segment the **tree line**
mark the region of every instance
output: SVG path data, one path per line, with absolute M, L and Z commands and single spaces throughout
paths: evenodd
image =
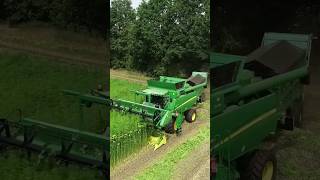
M 209 16 L 210 0 L 194 0 L 190 1 L 180 0 L 153 0 L 143 1 L 137 9 L 132 9 L 131 0 L 113 0 L 111 3 L 111 30 L 110 34 L 111 52 L 111 68 L 124 68 L 144 72 L 150 75 L 155 76 L 166 74 L 171 74 L 175 75 L 182 74 L 186 75 L 195 70 L 200 70 L 205 68 L 209 62 L 208 57 L 210 25 L 209 20 Z
M 101 0 L 35 0 L 2 0 L 0 3 L 0 20 L 9 22 L 10 25 L 14 25 L 25 22 L 36 21 L 40 21 L 48 23 L 64 28 L 73 30 L 78 31 L 82 30 L 92 32 L 97 32 L 106 37 L 107 23 L 106 25 L 107 17 L 107 8 L 109 5 L 107 1 Z

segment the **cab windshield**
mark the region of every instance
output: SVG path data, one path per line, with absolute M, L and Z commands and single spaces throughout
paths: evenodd
M 164 96 L 151 95 L 150 100 L 149 102 L 153 104 L 156 104 L 154 105 L 158 108 L 164 108 L 168 101 L 168 98 Z

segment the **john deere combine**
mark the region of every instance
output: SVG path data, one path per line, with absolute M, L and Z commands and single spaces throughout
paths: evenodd
M 207 73 L 201 72 L 194 72 L 190 78 L 186 79 L 177 78 L 161 76 L 157 79 L 148 80 L 146 89 L 139 91 L 135 91 L 136 95 L 143 96 L 145 100 L 142 104 L 119 99 L 120 100 L 113 100 L 112 107 L 141 115 L 151 120 L 157 129 L 165 130 L 168 133 L 181 132 L 183 121 L 192 122 L 196 121 L 196 110 L 192 108 L 198 103 L 204 101 L 204 95 L 203 91 L 207 84 Z
M 152 79 L 147 81 L 147 89 L 136 91 L 134 93 L 139 96 L 143 96 L 144 102 L 132 102 L 122 99 L 112 100 L 111 107 L 130 113 L 141 115 L 145 119 L 152 123 L 155 129 L 169 133 L 181 133 L 183 120 L 185 120 L 190 123 L 195 122 L 197 117 L 196 110 L 193 108 L 196 104 L 204 101 L 204 89 L 207 85 L 207 73 L 203 72 L 193 72 L 190 78 L 186 79 L 171 77 L 161 76 L 157 79 Z M 167 140 L 165 135 L 164 135 L 158 131 L 154 135 L 150 137 L 149 144 L 153 145 L 155 150 L 165 144 Z
M 291 130 L 296 126 L 300 126 L 302 118 L 303 96 L 303 85 L 308 83 L 308 70 L 311 47 L 311 35 L 274 33 L 265 33 L 261 47 L 251 53 L 247 56 L 241 56 L 213 53 L 211 57 L 211 135 L 213 139 L 211 146 L 211 163 L 212 177 L 218 180 L 232 180 L 236 179 L 253 180 L 274 180 L 276 175 L 276 158 L 275 158 L 272 138 L 280 128 Z
M 196 110 L 192 108 L 199 102 L 203 101 L 203 90 L 207 85 L 207 73 L 199 72 L 194 72 L 190 78 L 185 79 L 161 76 L 156 80 L 149 80 L 147 89 L 134 92 L 138 95 L 144 96 L 145 101 L 140 103 L 119 99 L 114 100 L 110 99 L 109 94 L 98 90 L 94 90 L 88 94 L 83 94 L 68 90 L 64 91 L 65 94 L 77 97 L 80 103 L 80 113 L 83 113 L 84 108 L 89 108 L 94 104 L 102 105 L 106 107 L 107 112 L 109 108 L 113 108 L 130 113 L 140 114 L 144 119 L 150 120 L 156 129 L 163 130 L 170 133 L 181 132 L 182 123 L 185 118 L 189 122 L 196 121 Z M 107 172 L 109 149 L 109 140 L 105 134 L 96 134 L 46 123 L 28 118 L 22 117 L 17 121 L 4 119 L 0 119 L 0 144 L 7 144 L 25 148 L 28 152 L 35 151 L 39 152 L 43 157 L 48 156 L 52 156 L 96 166 Z M 79 124 L 84 120 L 79 119 Z

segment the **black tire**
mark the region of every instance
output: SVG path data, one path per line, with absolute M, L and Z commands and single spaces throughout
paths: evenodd
M 175 126 L 176 122 L 176 120 L 174 117 L 169 124 L 165 127 L 165 132 L 170 134 L 174 134 L 176 131 L 176 124 Z
M 192 123 L 196 121 L 197 116 L 196 109 L 191 109 L 185 112 L 185 118 L 187 122 Z
M 268 180 L 275 180 L 276 178 L 277 163 L 274 151 L 270 150 L 259 150 L 254 153 L 250 159 L 248 165 L 245 169 L 241 174 L 241 179 L 244 180 L 262 180 L 263 176 L 266 176 L 266 172 L 268 168 L 270 170 Z

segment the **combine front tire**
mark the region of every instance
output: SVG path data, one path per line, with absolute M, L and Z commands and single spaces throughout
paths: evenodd
M 196 121 L 197 115 L 196 110 L 195 109 L 191 109 L 185 112 L 185 118 L 187 122 L 191 123 Z
M 250 160 L 248 166 L 242 176 L 241 179 L 246 180 L 275 180 L 276 178 L 276 174 L 277 164 L 275 155 L 273 151 L 271 150 L 262 150 L 255 152 L 255 153 Z
M 166 133 L 173 134 L 175 133 L 177 128 L 176 125 L 176 119 L 172 119 L 170 123 L 166 126 L 165 131 Z

